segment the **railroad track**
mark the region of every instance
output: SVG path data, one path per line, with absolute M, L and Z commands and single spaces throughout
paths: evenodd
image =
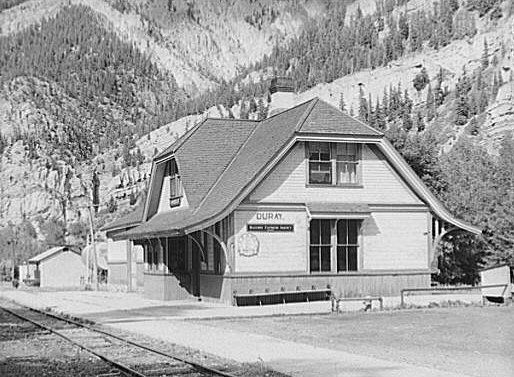
M 227 371 L 221 370 L 186 359 L 180 356 L 165 352 L 147 345 L 94 326 L 55 314 L 18 304 L 10 303 L 9 308 L 2 304 L 1 309 L 10 314 L 20 319 L 31 323 L 46 332 L 54 334 L 64 339 L 71 344 L 94 355 L 113 367 L 115 371 L 98 375 L 98 377 L 133 376 L 142 377 L 163 376 L 201 377 L 205 376 L 236 377 L 236 375 Z

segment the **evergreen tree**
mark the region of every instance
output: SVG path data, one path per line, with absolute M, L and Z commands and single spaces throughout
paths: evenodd
M 402 113 L 402 128 L 407 132 L 411 130 L 413 125 L 412 119 L 411 118 L 410 113 L 404 110 Z
M 268 112 L 268 107 L 264 105 L 264 102 L 262 98 L 263 97 L 259 98 L 257 106 L 257 113 L 258 111 L 257 119 L 259 120 L 263 120 L 267 118 Z
M 385 131 L 387 127 L 386 121 L 385 114 L 381 106 L 377 95 L 376 103 L 375 112 L 374 111 L 376 123 L 376 128 L 380 130 L 381 131 Z
M 425 103 L 426 107 L 427 120 L 430 121 L 434 118 L 436 114 L 435 103 L 434 94 L 433 94 L 431 85 L 429 83 L 428 87 L 426 101 Z
M 241 119 L 249 119 L 249 110 L 246 105 L 246 102 L 243 100 L 242 102 L 241 100 L 240 118 Z
M 402 107 L 403 107 L 404 111 L 410 114 L 412 110 L 413 105 L 413 101 L 410 98 L 407 89 L 405 89 L 404 92 Z
M 425 67 L 423 67 L 420 72 L 416 75 L 413 81 L 413 85 L 415 89 L 419 92 L 425 88 L 430 82 L 430 80 L 427 72 Z
M 405 13 L 401 13 L 398 20 L 398 27 L 399 33 L 403 40 L 407 40 L 409 36 L 409 28 L 408 19 Z
M 341 111 L 346 113 L 345 101 L 344 100 L 343 94 L 341 91 L 339 103 L 339 108 Z
M 426 127 L 422 116 L 421 111 L 417 111 L 416 120 L 416 128 L 418 132 L 420 132 L 424 131 Z
M 460 94 L 457 99 L 455 124 L 460 125 L 466 124 L 469 117 L 470 110 L 467 96 L 464 94 Z
M 468 128 L 471 135 L 475 136 L 479 134 L 479 127 L 478 122 L 476 118 L 476 116 L 473 116 L 469 122 Z
M 96 169 L 93 170 L 92 179 L 92 203 L 95 213 L 97 213 L 100 205 L 100 194 L 99 196 L 100 190 L 100 180 L 97 173 Z

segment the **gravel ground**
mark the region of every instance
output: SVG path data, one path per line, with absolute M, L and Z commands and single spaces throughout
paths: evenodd
M 504 307 L 492 307 L 465 307 L 362 313 L 350 313 L 335 315 L 289 316 L 261 318 L 199 321 L 193 321 L 199 324 L 271 336 L 276 338 L 398 362 L 402 362 L 476 376 L 511 376 L 514 369 L 514 359 L 512 351 L 514 347 L 514 306 Z
M 73 346 L 55 335 L 42 333 L 40 329 L 5 312 L 0 309 L 0 376 L 65 376 L 95 376 L 101 373 L 107 373 L 113 369 L 94 356 Z M 146 344 L 152 347 L 216 369 L 233 372 L 242 377 L 285 377 L 285 375 L 270 370 L 256 363 L 242 364 L 163 341 L 159 341 L 152 338 L 110 328 L 107 330 L 137 342 Z
M 54 335 L 41 333 L 35 326 L 20 320 L 0 310 L 0 376 L 6 376 L 26 377 L 33 376 L 59 376 L 68 377 L 81 376 L 95 376 L 101 373 L 105 373 L 111 370 L 105 363 L 89 353 L 84 352 Z

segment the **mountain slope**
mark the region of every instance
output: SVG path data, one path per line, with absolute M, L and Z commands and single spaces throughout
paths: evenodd
M 160 67 L 171 72 L 180 87 L 185 88 L 189 93 L 214 87 L 220 80 L 227 80 L 233 77 L 239 69 L 259 60 L 265 54 L 269 54 L 276 43 L 281 44 L 297 34 L 307 19 L 324 15 L 325 6 L 323 1 L 312 1 L 276 2 L 269 0 L 250 1 L 246 0 L 234 2 L 226 0 L 220 2 L 175 0 L 167 2 L 163 1 L 91 0 L 30 0 L 0 13 L 1 36 L 16 33 L 47 18 L 55 16 L 63 7 L 71 5 L 85 5 L 101 15 L 105 26 L 116 33 L 120 38 L 131 43 L 148 56 Z

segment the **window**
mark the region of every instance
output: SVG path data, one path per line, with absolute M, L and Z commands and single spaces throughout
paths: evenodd
M 337 143 L 336 146 L 336 170 L 337 184 L 353 184 L 357 183 L 357 171 L 358 157 L 357 144 L 347 143 Z
M 341 219 L 337 221 L 337 271 L 356 271 L 358 268 L 358 259 L 357 255 L 358 245 L 358 237 L 360 224 L 359 220 Z
M 358 271 L 358 243 L 361 220 L 345 219 L 312 219 L 310 223 L 310 249 L 309 253 L 310 267 L 311 272 L 334 272 Z
M 309 160 L 309 184 L 342 185 L 354 185 L 359 183 L 360 144 L 354 143 L 338 143 L 316 142 L 310 142 L 307 144 Z
M 310 224 L 310 271 L 314 272 L 331 271 L 331 220 L 319 219 L 313 219 Z
M 168 161 L 166 176 L 170 176 L 170 207 L 174 207 L 179 206 L 181 202 L 181 198 L 183 195 L 183 189 L 177 165 L 175 160 Z
M 332 168 L 330 148 L 330 144 L 321 142 L 313 142 L 309 144 L 309 183 L 316 184 L 332 184 Z

